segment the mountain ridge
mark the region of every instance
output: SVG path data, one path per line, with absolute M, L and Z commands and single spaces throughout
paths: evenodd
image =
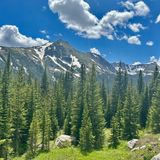
M 45 44 L 40 46 L 28 47 L 27 48 L 21 47 L 8 47 L 0 46 L 0 67 L 3 68 L 5 63 L 4 64 L 7 54 L 11 52 L 11 63 L 13 70 L 17 71 L 19 67 L 22 66 L 24 67 L 26 74 L 27 74 L 31 73 L 34 77 L 39 79 L 44 71 L 45 65 L 47 66 L 49 73 L 49 74 L 53 80 L 63 72 L 69 71 L 72 65 L 75 77 L 79 77 L 80 75 L 80 68 L 82 63 L 86 65 L 87 72 L 91 67 L 93 63 L 96 65 L 96 69 L 99 76 L 104 78 L 109 77 L 113 77 L 116 73 L 120 64 L 116 62 L 112 63 L 111 63 L 104 58 L 102 56 L 95 53 L 87 52 L 87 53 L 79 51 L 72 46 L 66 41 L 59 40 L 54 42 L 49 42 Z M 156 65 L 160 67 L 156 62 L 144 64 L 128 64 L 121 62 L 121 66 L 123 70 L 128 72 L 127 73 L 131 76 L 135 76 L 140 72 L 138 71 L 142 70 L 144 74 L 144 76 L 151 76 L 153 72 Z

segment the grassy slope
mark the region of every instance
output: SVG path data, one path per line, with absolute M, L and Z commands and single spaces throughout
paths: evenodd
M 43 153 L 39 154 L 40 155 L 33 160 L 149 160 L 155 155 L 159 153 L 160 153 L 160 135 L 154 135 L 150 133 L 148 134 L 144 132 L 141 132 L 140 135 L 141 139 L 140 137 L 139 145 L 137 146 L 141 146 L 146 145 L 147 148 L 144 150 L 135 151 L 133 152 L 128 149 L 127 145 L 127 141 L 122 141 L 120 145 L 119 145 L 117 149 L 108 148 L 107 145 L 108 145 L 106 142 L 104 149 L 99 151 L 94 151 L 86 155 L 81 153 L 79 149 L 77 148 L 70 147 L 70 148 L 59 149 L 52 147 L 51 151 L 47 153 Z M 110 134 L 110 130 L 106 130 L 106 139 L 108 139 Z M 24 160 L 26 159 L 22 157 L 20 158 L 16 158 L 13 160 Z
M 80 149 L 74 148 L 57 149 L 53 149 L 51 152 L 47 153 L 42 153 L 37 157 L 33 160 L 127 160 L 129 157 L 130 152 L 129 151 L 127 147 L 126 148 L 126 143 L 122 143 L 118 148 L 119 149 L 112 149 L 104 148 L 103 150 L 99 151 L 95 151 L 90 153 L 86 155 L 82 154 L 79 150 Z M 22 158 L 16 158 L 13 160 L 25 160 Z

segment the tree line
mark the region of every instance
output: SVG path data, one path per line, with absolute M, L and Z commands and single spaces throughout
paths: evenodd
M 73 67 L 68 71 L 60 76 L 58 80 L 54 82 L 51 82 L 47 74 L 47 67 L 46 67 L 40 82 L 34 79 L 30 75 L 26 76 L 23 66 L 19 68 L 18 72 L 13 74 L 11 67 L 11 58 L 9 53 L 4 69 L 0 73 L 0 152 L 0 156 L 6 160 L 11 159 L 11 157 L 19 156 L 26 153 L 26 158 L 29 159 L 36 156 L 40 151 L 50 151 L 50 142 L 55 140 L 58 134 L 62 133 L 64 134 L 73 136 L 75 140 L 73 145 L 80 147 L 81 151 L 88 152 L 97 149 L 103 148 L 105 141 L 105 129 L 110 127 L 111 133 L 109 143 L 111 147 L 117 147 L 121 140 L 128 140 L 138 137 L 138 131 L 145 128 L 149 129 L 154 133 L 160 133 L 160 76 L 157 65 L 156 67 L 151 81 L 148 85 L 144 81 L 143 71 L 140 71 L 137 82 L 137 86 L 133 85 L 131 78 L 121 68 L 121 64 L 119 65 L 119 69 L 116 74 L 113 86 L 111 91 L 107 91 L 105 81 L 99 82 L 96 75 L 96 67 L 93 63 L 91 71 L 86 71 L 86 67 L 83 63 L 81 66 L 80 78 L 74 78 Z

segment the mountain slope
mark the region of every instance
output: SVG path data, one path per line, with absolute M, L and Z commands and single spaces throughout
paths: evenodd
M 96 69 L 99 76 L 99 78 L 107 78 L 108 80 L 113 78 L 119 65 L 118 63 L 110 63 L 102 57 L 99 55 L 95 53 L 84 53 L 73 48 L 68 42 L 62 41 L 57 41 L 55 42 L 50 42 L 44 45 L 36 47 L 26 48 L 16 48 L 0 47 L 0 67 L 3 68 L 5 63 L 5 59 L 6 59 L 8 53 L 11 53 L 11 64 L 14 71 L 18 70 L 19 67 L 23 65 L 24 68 L 26 73 L 27 74 L 31 73 L 34 77 L 38 79 L 41 77 L 44 70 L 45 66 L 47 66 L 49 74 L 52 78 L 54 80 L 63 72 L 68 71 L 72 65 L 73 67 L 75 77 L 79 77 L 80 75 L 80 68 L 82 63 L 86 65 L 87 71 L 90 70 L 93 63 L 96 65 Z M 148 76 L 152 75 L 153 72 L 156 65 L 156 63 L 140 64 L 134 65 L 130 65 L 123 63 L 122 62 L 122 66 L 123 70 L 127 70 L 128 74 L 134 76 L 138 74 L 139 70 L 143 70 L 144 71 L 144 75 L 148 75 Z

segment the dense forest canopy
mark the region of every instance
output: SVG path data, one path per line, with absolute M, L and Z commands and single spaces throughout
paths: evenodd
M 94 63 L 90 72 L 86 72 L 86 67 L 82 63 L 80 78 L 75 79 L 71 67 L 69 71 L 61 75 L 59 79 L 53 83 L 49 79 L 47 73 L 47 65 L 40 82 L 34 79 L 30 75 L 26 76 L 23 66 L 19 70 L 16 75 L 12 73 L 10 62 L 10 55 L 9 53 L 5 67 L 0 73 L 0 154 L 0 158 L 7 160 L 26 153 L 26 158 L 29 159 L 36 156 L 40 151 L 50 151 L 50 142 L 56 139 L 57 135 L 61 133 L 75 137 L 74 145 L 80 148 L 82 152 L 88 152 L 103 148 L 105 141 L 105 136 L 104 132 L 105 128 L 111 128 L 111 133 L 109 143 L 110 147 L 116 148 L 119 144 L 121 140 L 130 140 L 139 136 L 139 131 L 145 128 L 155 133 L 160 133 L 160 80 L 160 76 L 157 66 L 155 69 L 151 82 L 145 85 L 143 73 L 144 72 L 140 71 L 136 87 L 132 82 L 127 73 L 122 71 L 120 63 L 111 91 L 108 91 L 104 80 L 101 82 L 97 81 L 96 72 Z

